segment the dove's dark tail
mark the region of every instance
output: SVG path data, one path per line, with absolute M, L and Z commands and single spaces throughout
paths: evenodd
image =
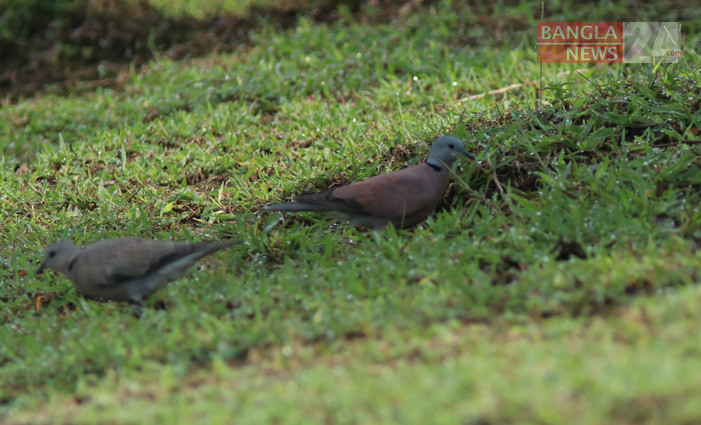
M 201 242 L 197 245 L 204 248 L 202 251 L 205 256 L 223 249 L 243 243 L 243 240 L 239 239 L 230 239 L 228 240 L 219 241 L 213 242 Z
M 233 240 L 213 241 L 205 241 L 194 243 L 189 243 L 173 244 L 169 252 L 164 255 L 154 258 L 150 267 L 146 274 L 159 270 L 172 270 L 172 273 L 162 273 L 171 276 L 171 281 L 180 276 L 190 266 L 204 257 L 226 248 L 242 243 L 244 241 L 232 239 Z

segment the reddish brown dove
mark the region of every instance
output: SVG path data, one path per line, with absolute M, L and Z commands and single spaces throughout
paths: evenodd
M 386 174 L 375 176 L 363 181 L 321 192 L 296 196 L 294 202 L 265 205 L 264 211 L 307 212 L 320 212 L 346 220 L 357 226 L 366 227 L 379 231 L 389 224 L 402 228 L 412 227 L 426 219 L 434 209 L 444 194 L 449 183 L 450 169 L 458 155 L 475 159 L 472 155 L 466 152 L 462 141 L 452 136 L 441 136 L 435 140 L 424 163 Z

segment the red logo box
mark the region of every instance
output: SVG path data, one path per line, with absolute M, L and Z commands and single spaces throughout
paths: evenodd
M 537 22 L 537 53 L 538 63 L 619 63 L 623 62 L 623 22 Z

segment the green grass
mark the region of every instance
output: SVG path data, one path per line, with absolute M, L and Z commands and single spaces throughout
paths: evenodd
M 156 0 L 149 0 L 146 2 L 154 7 L 154 8 L 167 16 L 176 17 L 181 17 L 186 16 L 201 19 L 223 14 L 244 15 L 248 14 L 251 8 L 260 7 L 272 7 L 295 6 L 299 6 L 294 2 L 285 2 L 274 0 L 200 0 L 195 2 L 178 0 L 174 1 Z
M 397 16 L 388 23 L 361 24 L 341 10 L 339 22 L 323 25 L 304 17 L 288 32 L 265 22 L 237 52 L 180 62 L 158 59 L 117 87 L 67 96 L 46 93 L 0 109 L 1 254 L 0 415 L 5 423 L 483 423 L 696 423 L 701 417 L 695 398 L 698 392 L 701 250 L 700 74 L 697 32 L 685 32 L 683 62 L 669 66 L 616 65 L 558 76 L 575 65 L 544 65 L 541 106 L 532 85 L 467 101 L 468 96 L 540 78 L 533 47 L 537 4 L 490 10 L 441 3 Z M 85 300 L 62 275 L 34 276 L 44 246 L 67 236 L 82 244 L 126 235 L 178 240 L 195 240 L 234 235 L 246 243 L 203 261 L 201 268 L 152 296 L 141 319 L 134 318 L 128 305 Z M 450 132 L 463 138 L 478 162 L 461 161 L 450 190 L 434 215 L 416 229 L 375 234 L 311 214 L 260 214 L 261 205 L 299 193 L 355 181 L 421 161 L 435 135 Z M 549 20 L 593 20 L 611 13 L 635 17 L 633 9 L 604 4 L 585 12 L 565 4 Z M 698 12 L 691 8 L 667 19 L 686 19 L 684 28 L 698 28 Z M 654 10 L 644 10 L 640 20 L 658 20 Z
M 635 300 L 629 307 L 612 315 L 581 318 L 555 318 L 542 321 L 526 319 L 497 319 L 489 324 L 466 324 L 456 321 L 430 324 L 408 332 L 387 331 L 379 337 L 308 344 L 295 341 L 273 348 L 253 351 L 245 364 L 232 365 L 217 358 L 195 372 L 186 372 L 174 364 L 147 366 L 134 378 L 125 378 L 123 372 L 111 372 L 100 378 L 81 377 L 74 398 L 52 398 L 38 410 L 17 415 L 16 420 L 41 423 L 59 416 L 67 423 L 103 423 L 107 417 L 114 423 L 172 422 L 185 423 L 206 419 L 210 423 L 362 423 L 622 423 L 627 424 L 694 423 L 701 413 L 694 396 L 701 389 L 696 379 L 700 346 L 696 338 L 690 338 L 698 327 L 701 294 L 698 287 L 689 287 L 670 294 Z

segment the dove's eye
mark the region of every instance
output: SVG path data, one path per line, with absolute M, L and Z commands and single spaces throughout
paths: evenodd
M 455 145 L 453 144 L 449 144 L 449 148 L 452 149 L 454 149 Z
M 56 253 L 55 251 L 51 251 L 48 253 L 48 257 L 51 258 L 55 257 Z

